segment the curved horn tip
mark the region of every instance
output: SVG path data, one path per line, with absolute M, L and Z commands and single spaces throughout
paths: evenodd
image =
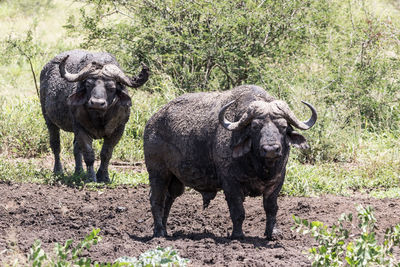
M 228 121 L 225 117 L 225 113 L 228 107 L 232 105 L 237 100 L 233 100 L 223 106 L 220 110 L 218 116 L 219 121 L 222 126 L 226 129 L 231 131 L 235 129 L 237 126 L 236 124 Z
M 237 101 L 235 100 L 233 100 L 231 101 L 225 105 L 223 106 L 227 108 L 228 107 L 234 103 L 235 102 Z
M 148 70 L 149 70 L 149 67 L 143 62 L 140 63 L 143 69 Z
M 60 61 L 59 64 L 62 63 L 64 63 L 69 57 L 69 55 L 64 56 Z
M 312 114 L 311 118 L 307 121 L 303 123 L 305 124 L 310 128 L 316 123 L 318 115 L 317 116 L 317 112 L 315 108 L 309 103 L 305 101 L 301 100 L 302 103 L 309 107 L 312 113 Z

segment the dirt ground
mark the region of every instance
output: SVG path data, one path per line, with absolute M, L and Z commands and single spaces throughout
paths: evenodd
M 0 183 L 0 258 L 4 262 L 27 254 L 34 240 L 40 239 L 46 252 L 52 252 L 55 242 L 63 242 L 68 239 L 80 240 L 95 227 L 101 228 L 102 241 L 92 248 L 87 256 L 100 262 L 112 261 L 121 256 L 138 256 L 143 252 L 158 246 L 165 247 L 170 246 L 177 250 L 181 256 L 191 260 L 191 266 L 215 265 L 220 266 L 309 266 L 310 262 L 303 253 L 310 245 L 315 244 L 311 238 L 294 233 L 290 229 L 293 225 L 292 214 L 311 220 L 318 220 L 330 224 L 335 223 L 342 212 L 355 214 L 355 204 L 372 205 L 375 209 L 375 216 L 378 221 L 378 233 L 382 234 L 386 228 L 400 222 L 400 199 L 390 199 L 380 200 L 360 196 L 348 197 L 326 196 L 316 198 L 294 197 L 280 197 L 277 225 L 281 232 L 277 240 L 267 242 L 263 237 L 265 221 L 261 198 L 247 198 L 245 203 L 246 217 L 243 227 L 246 237 L 243 241 L 231 240 L 227 237 L 232 227 L 226 202 L 220 192 L 207 209 L 203 211 L 200 193 L 189 190 L 174 203 L 168 223 L 169 238 L 152 238 L 152 219 L 148 197 L 149 193 L 149 186 L 121 187 L 114 189 L 106 189 L 100 192 L 76 189 L 64 186 L 51 186 L 32 184 Z

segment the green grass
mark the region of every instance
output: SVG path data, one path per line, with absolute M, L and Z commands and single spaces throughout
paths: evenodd
M 397 135 L 387 133 L 377 134 L 365 132 L 361 135 L 348 137 L 351 141 L 345 150 L 351 160 L 339 162 L 323 161 L 312 164 L 303 164 L 304 155 L 296 149 L 292 149 L 292 155 L 288 165 L 286 181 L 282 193 L 293 196 L 314 196 L 324 194 L 350 195 L 355 192 L 367 193 L 375 197 L 399 197 L 400 189 L 400 141 Z M 3 103 L 0 108 L 0 116 L 5 119 L 0 121 L 0 140 L 2 149 L 0 159 L 0 180 L 7 181 L 45 183 L 51 184 L 58 182 L 75 186 L 82 186 L 85 178 L 72 175 L 73 167 L 70 166 L 73 161 L 73 154 L 72 147 L 73 135 L 62 131 L 62 161 L 67 164 L 67 174 L 62 177 L 54 177 L 51 172 L 53 163 L 48 163 L 44 168 L 40 162 L 40 158 L 53 159 L 49 147 L 47 130 L 41 114 L 40 106 L 36 97 L 16 98 Z M 145 122 L 161 105 L 173 97 L 175 93 L 165 94 L 136 91 L 132 93 L 133 102 L 132 112 L 123 137 L 115 149 L 113 156 L 113 160 L 129 162 L 143 161 L 142 138 Z M 123 171 L 110 170 L 110 177 L 112 181 L 110 187 L 124 184 L 133 185 L 140 183 L 148 183 L 147 172 Z M 101 148 L 101 141 L 95 141 L 94 146 L 98 162 L 99 153 Z M 96 185 L 88 183 L 87 188 L 96 188 Z
M 110 174 L 111 184 L 102 184 L 87 182 L 84 174 L 80 175 L 74 175 L 72 170 L 67 170 L 67 172 L 62 175 L 54 175 L 51 169 L 42 166 L 38 160 L 27 160 L 19 162 L 7 160 L 3 157 L 0 157 L 0 182 L 7 182 L 29 183 L 54 184 L 64 184 L 69 186 L 82 188 L 83 187 L 90 189 L 100 189 L 106 187 L 113 187 L 121 185 L 125 185 L 134 186 L 140 184 L 148 184 L 148 176 L 147 172 L 129 171 L 122 171 L 110 170 Z
M 366 193 L 375 197 L 398 197 L 400 186 L 400 149 L 399 138 L 395 135 L 383 133 L 379 135 L 371 133 L 366 133 L 358 138 L 352 145 L 352 161 L 348 162 L 329 162 L 314 164 L 303 164 L 296 159 L 299 153 L 294 153 L 288 164 L 287 177 L 282 192 L 284 194 L 294 196 L 314 196 L 324 194 L 350 195 L 356 192 Z

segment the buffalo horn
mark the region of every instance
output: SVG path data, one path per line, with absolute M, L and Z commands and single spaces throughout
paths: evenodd
M 63 58 L 59 64 L 59 68 L 61 76 L 65 79 L 70 82 L 74 82 L 81 81 L 85 79 L 90 75 L 102 68 L 102 65 L 99 64 L 95 62 L 90 63 L 83 68 L 79 73 L 73 74 L 68 72 L 65 67 L 66 61 L 68 59 L 69 55 L 68 55 Z
M 309 107 L 312 113 L 311 118 L 308 120 L 303 122 L 297 119 L 293 112 L 289 109 L 286 110 L 286 112 L 287 120 L 288 120 L 290 124 L 299 129 L 303 130 L 307 130 L 311 128 L 315 123 L 317 119 L 317 113 L 314 107 L 310 104 L 304 101 L 302 101 L 302 103 Z
M 142 85 L 148 80 L 149 74 L 149 69 L 146 65 L 142 63 L 142 70 L 138 77 L 129 78 L 129 77 L 125 75 L 123 71 L 118 67 L 116 65 L 110 64 L 104 66 L 103 73 L 108 76 L 117 79 L 120 83 L 130 87 L 136 88 L 141 86 Z
M 225 118 L 225 113 L 228 107 L 233 104 L 236 100 L 233 100 L 222 107 L 220 111 L 218 116 L 220 124 L 226 129 L 230 131 L 240 130 L 241 129 L 249 123 L 249 122 L 252 118 L 249 113 L 248 111 L 244 113 L 240 119 L 236 122 L 231 122 Z

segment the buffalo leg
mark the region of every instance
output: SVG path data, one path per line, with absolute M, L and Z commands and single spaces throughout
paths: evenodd
M 224 192 L 226 200 L 228 204 L 230 215 L 233 225 L 233 229 L 231 237 L 233 239 L 242 239 L 244 236 L 242 229 L 243 222 L 245 218 L 245 211 L 243 205 L 244 197 L 241 191 L 235 188 L 240 188 L 230 184 L 227 191 L 224 187 Z
M 263 204 L 266 215 L 266 227 L 264 235 L 265 235 L 268 240 L 271 240 L 273 234 L 276 221 L 276 217 L 278 209 L 278 204 L 277 202 L 278 196 L 283 184 L 283 180 L 274 191 L 270 194 L 264 194 L 263 197 Z
M 88 176 L 90 180 L 95 182 L 97 181 L 93 166 L 95 158 L 94 152 L 92 147 L 92 143 L 93 139 L 85 133 L 82 131 L 78 130 L 75 135 L 75 138 L 81 152 L 82 152 L 85 163 L 87 167 L 87 176 Z
M 82 154 L 80 150 L 79 146 L 76 140 L 76 138 L 74 138 L 73 145 L 73 150 L 75 162 L 75 174 L 79 174 L 83 172 L 82 159 Z
M 167 191 L 168 191 L 168 186 L 170 181 L 170 177 L 166 177 L 165 175 L 158 175 L 160 174 L 155 175 L 152 171 L 148 169 L 151 190 L 150 193 L 150 199 L 151 209 L 154 221 L 154 237 L 165 237 L 167 234 L 163 221 Z M 171 206 L 173 201 L 169 200 Z
M 54 155 L 55 160 L 53 172 L 56 174 L 62 174 L 63 172 L 62 166 L 60 158 L 60 150 L 61 152 L 60 143 L 60 128 L 59 128 L 54 124 L 48 120 L 46 118 L 46 124 L 48 128 L 50 139 L 50 146 Z
M 171 207 L 176 198 L 183 194 L 184 190 L 184 186 L 175 176 L 171 181 L 168 187 L 168 191 L 165 202 L 164 209 L 163 219 L 162 221 L 164 228 L 167 234 L 166 228 L 167 222 Z
M 101 152 L 100 154 L 101 162 L 100 166 L 96 175 L 98 183 L 99 182 L 110 182 L 108 170 L 109 163 L 112 156 L 113 150 L 121 138 L 124 130 L 124 126 L 120 126 L 122 127 L 117 128 L 114 132 L 110 137 L 105 137 Z

